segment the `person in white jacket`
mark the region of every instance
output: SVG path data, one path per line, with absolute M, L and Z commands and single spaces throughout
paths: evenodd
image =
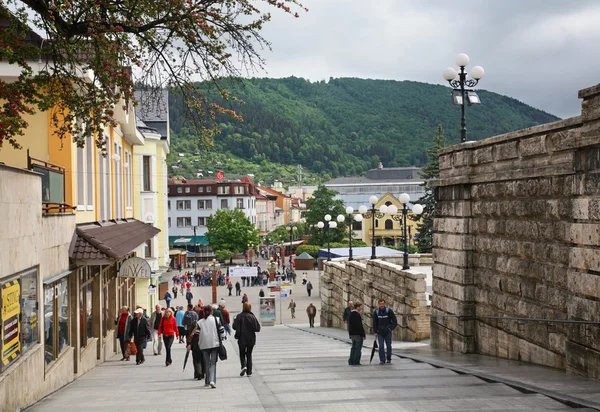
M 209 386 L 216 389 L 216 366 L 218 355 L 218 350 L 220 343 L 219 334 L 223 340 L 225 332 L 224 328 L 220 321 L 213 316 L 213 309 L 210 305 L 204 306 L 204 319 L 197 321 L 197 329 L 196 333 L 199 333 L 199 337 L 198 344 L 203 356 L 206 370 L 205 377 L 205 386 Z

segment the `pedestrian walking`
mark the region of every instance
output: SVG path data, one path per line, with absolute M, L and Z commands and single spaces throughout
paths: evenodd
M 354 307 L 349 316 L 348 327 L 349 336 L 352 342 L 352 344 L 348 364 L 352 366 L 357 366 L 361 365 L 360 361 L 362 352 L 362 348 L 363 342 L 366 338 L 366 334 L 363 325 L 361 313 L 363 306 L 361 302 L 354 302 Z
M 227 284 L 227 288 L 229 293 L 228 296 L 232 296 L 233 283 L 232 285 L 231 281 L 228 281 Z
M 242 304 L 248 302 L 248 298 L 246 293 L 244 293 L 242 297 Z
M 226 306 L 226 302 L 223 300 L 221 300 L 218 305 L 219 309 L 221 312 L 223 320 L 223 325 L 226 333 L 230 335 L 231 333 L 231 326 L 230 315 L 228 311 L 225 306 Z
M 219 336 L 224 337 L 224 328 L 213 315 L 213 308 L 209 305 L 204 306 L 204 313 L 205 317 L 197 322 L 197 329 L 199 332 L 199 339 L 198 344 L 204 358 L 205 370 L 205 386 L 209 386 L 212 388 L 216 388 L 216 367 L 218 352 L 220 344 L 220 340 Z
M 260 298 L 265 297 L 265 293 L 263 289 L 260 289 L 259 294 L 259 296 Z
M 235 287 L 236 291 L 236 296 L 240 296 L 241 294 L 241 287 L 239 281 L 236 281 Z
M 243 304 L 242 313 L 238 314 L 234 320 L 233 328 L 236 332 L 234 336 L 238 341 L 241 368 L 240 377 L 245 375 L 249 377 L 252 375 L 252 368 L 253 364 L 252 359 L 252 352 L 256 342 L 256 333 L 260 332 L 261 326 L 255 316 L 251 311 L 251 304 L 247 302 Z
M 126 356 L 126 343 L 129 338 L 130 323 L 132 319 L 131 315 L 129 314 L 129 310 L 127 306 L 122 306 L 120 315 L 116 322 L 117 330 L 117 337 L 119 341 L 122 353 L 122 357 L 121 361 L 130 361 L 129 356 Z
M 172 296 L 168 290 L 166 293 L 165 291 L 164 299 L 166 303 L 166 307 L 169 308 L 170 308 L 170 304 L 172 299 Z
M 289 309 L 291 313 L 292 319 L 296 318 L 295 317 L 296 304 L 292 298 L 288 306 L 288 310 Z
M 192 293 L 188 288 L 188 292 L 187 290 L 185 297 L 187 301 L 188 305 L 190 305 L 193 298 L 193 294 Z
M 183 309 L 183 307 L 179 307 L 176 316 L 176 324 L 178 328 L 179 332 L 179 343 L 183 343 L 183 339 L 182 334 L 185 334 L 185 328 L 183 324 L 183 319 L 186 313 Z
M 200 380 L 205 378 L 205 369 L 203 356 L 199 346 L 199 340 L 200 332 L 194 324 L 194 329 L 188 334 L 187 339 L 188 344 L 187 346 L 187 350 L 192 352 L 192 356 L 194 368 L 194 379 Z M 204 314 L 203 308 L 200 316 L 199 314 L 199 320 L 203 318 Z M 198 305 L 196 305 L 194 310 L 198 309 Z
M 387 307 L 384 299 L 379 299 L 378 304 L 379 307 L 373 312 L 373 330 L 378 341 L 380 364 L 390 363 L 391 363 L 392 347 L 392 331 L 397 327 L 397 319 L 392 309 Z M 387 357 L 384 347 L 384 342 L 387 349 Z
M 159 335 L 159 329 L 161 321 L 163 317 L 163 314 L 161 310 L 161 305 L 155 305 L 155 310 L 152 314 L 150 318 L 150 325 L 151 329 L 152 339 L 153 355 L 160 355 L 162 348 L 162 342 Z
M 348 329 L 348 326 L 349 316 L 352 310 L 354 309 L 352 301 L 348 301 L 348 305 L 347 306 L 344 310 L 343 315 L 343 320 L 347 329 Z
M 162 317 L 158 332 L 158 339 L 163 338 L 166 351 L 166 355 L 165 364 L 168 368 L 172 363 L 171 352 L 171 348 L 174 341 L 175 337 L 180 338 L 179 330 L 177 326 L 176 320 L 171 309 L 166 309 L 164 317 Z
M 314 328 L 314 319 L 316 315 L 317 311 L 316 307 L 311 303 L 310 303 L 306 310 L 309 320 L 309 326 L 312 328 Z
M 183 343 L 183 336 L 186 336 L 186 332 L 188 335 L 194 328 L 196 324 L 199 319 L 199 316 L 197 312 L 193 310 L 193 305 L 188 303 L 187 310 L 184 314 L 182 321 L 181 320 L 182 327 L 179 328 L 179 343 Z
M 143 316 L 144 312 L 142 308 L 135 309 L 135 316 L 130 323 L 129 338 L 136 346 L 137 351 L 136 356 L 136 365 L 144 364 L 145 358 L 143 352 L 144 347 L 148 339 L 151 338 L 150 329 L 147 318 Z
M 174 299 L 177 299 L 178 291 L 178 290 L 177 286 L 174 285 L 172 289 Z
M 313 287 L 312 283 L 309 280 L 306 286 L 308 296 L 311 297 L 311 294 Z
M 307 275 L 305 271 L 302 276 L 302 285 L 306 285 L 308 281 L 307 279 Z

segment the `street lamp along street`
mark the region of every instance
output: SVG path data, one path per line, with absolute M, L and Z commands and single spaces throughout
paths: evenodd
M 464 68 L 469 64 L 469 59 L 468 55 L 462 53 L 456 56 L 455 62 L 460 69 L 457 71 L 451 67 L 446 68 L 443 72 L 443 78 L 447 81 L 453 89 L 452 94 L 454 104 L 461 106 L 461 142 L 467 141 L 467 134 L 465 114 L 465 102 L 470 106 L 474 104 L 480 104 L 481 102 L 478 95 L 473 89 L 484 76 L 486 71 L 480 66 L 474 66 L 470 72 L 471 78 L 467 80 L 467 73 Z
M 217 303 L 217 273 L 220 267 L 220 263 L 215 259 L 213 259 L 212 263 L 209 264 L 209 268 L 211 268 L 212 272 L 212 303 Z

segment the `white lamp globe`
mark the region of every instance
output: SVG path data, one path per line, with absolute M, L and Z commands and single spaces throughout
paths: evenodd
M 357 214 L 356 216 L 355 214 L 354 220 L 357 222 L 362 222 L 363 218 L 361 214 Z
M 376 196 L 373 195 L 369 197 L 369 203 L 373 205 L 375 205 L 377 203 L 378 199 Z
M 447 81 L 451 81 L 455 79 L 458 74 L 456 70 L 453 69 L 455 68 L 449 67 L 443 71 L 443 78 Z
M 407 204 L 410 200 L 410 196 L 406 193 L 402 193 L 399 197 L 400 202 L 403 204 Z
M 485 73 L 484 69 L 480 66 L 475 66 L 470 70 L 470 74 L 473 79 L 478 80 L 479 80 L 484 77 Z
M 395 215 L 398 211 L 398 208 L 394 205 L 389 205 L 387 209 L 387 213 L 391 215 Z
M 385 205 L 381 205 L 379 209 L 380 212 L 384 214 L 386 214 L 388 209 L 389 208 Z
M 336 228 L 337 227 L 337 223 L 334 221 L 330 221 L 329 223 L 329 227 L 332 229 Z
M 331 215 L 327 214 L 324 216 L 324 220 L 326 221 L 330 221 L 331 219 Z
M 319 223 L 318 221 L 317 227 L 321 229 L 324 228 L 324 223 L 320 221 Z
M 360 214 L 364 214 L 367 213 L 368 209 L 366 206 L 362 205 L 358 208 Z
M 349 206 L 345 209 L 347 215 L 348 214 L 352 214 L 354 211 L 353 207 Z
M 423 210 L 423 206 L 419 204 L 414 204 L 412 208 L 412 212 L 416 215 L 418 215 L 422 214 Z
M 465 53 L 461 53 L 457 55 L 455 60 L 456 64 L 460 67 L 464 67 L 468 65 L 470 60 L 468 55 L 465 54 Z
M 345 216 L 341 214 L 337 216 L 337 221 L 341 223 L 344 222 L 345 218 Z

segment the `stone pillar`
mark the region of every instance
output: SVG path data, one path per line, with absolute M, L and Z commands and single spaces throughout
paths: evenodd
M 325 263 L 324 269 L 320 277 L 320 290 L 321 304 L 320 325 L 326 327 L 333 327 L 332 312 L 333 298 L 332 300 L 333 286 L 331 270 L 330 266 Z

